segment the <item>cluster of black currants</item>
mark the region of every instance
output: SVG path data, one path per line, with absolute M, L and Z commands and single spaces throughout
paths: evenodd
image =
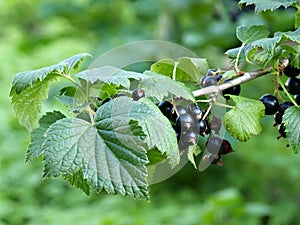
M 214 85 L 216 85 L 222 83 L 226 83 L 232 80 L 233 79 L 229 78 L 224 80 L 222 80 L 223 76 L 224 75 L 217 70 L 215 69 L 209 69 L 206 76 L 201 77 L 200 82 L 197 84 L 200 85 L 203 87 L 208 87 Z M 223 96 L 228 100 L 229 100 L 229 97 L 225 95 L 227 94 L 234 95 L 239 95 L 241 91 L 241 87 L 240 85 L 236 85 L 236 86 L 231 87 L 222 91 Z
M 170 120 L 176 133 L 179 147 L 179 150 L 182 152 L 190 146 L 196 145 L 198 140 L 198 135 L 206 136 L 210 131 L 207 121 L 203 119 L 204 112 L 200 106 L 193 104 L 184 106 L 180 105 L 173 106 L 172 102 L 167 101 L 163 101 L 158 104 L 159 108 L 165 117 L 166 116 Z
M 282 137 L 286 138 L 285 124 L 283 123 L 282 122 L 282 118 L 284 114 L 285 110 L 294 105 L 292 104 L 294 103 L 287 101 L 283 102 L 279 104 L 279 103 L 278 99 L 274 96 L 270 94 L 264 94 L 260 99 L 265 106 L 265 115 L 274 115 L 274 119 L 275 121 L 273 125 L 274 127 L 278 125 L 278 130 L 279 134 L 278 139 Z M 299 105 L 300 105 L 300 79 L 296 77 L 300 74 L 300 69 L 294 67 L 290 65 L 288 65 L 288 66 L 284 68 L 283 73 L 287 76 L 289 77 L 285 84 L 285 87 L 290 94 L 294 95 L 295 102 Z

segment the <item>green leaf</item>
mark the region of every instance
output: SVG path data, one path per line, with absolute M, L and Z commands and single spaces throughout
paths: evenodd
M 239 48 L 230 49 L 225 52 L 225 53 L 230 61 L 231 66 L 234 67 L 235 65 L 236 60 L 238 55 L 238 53 L 241 47 L 237 47 Z M 239 64 L 246 59 L 246 55 L 249 50 L 250 50 L 250 46 L 248 45 L 247 45 L 243 47 L 240 55 L 238 60 L 239 60 L 238 64 Z
M 187 157 L 190 162 L 191 162 L 195 169 L 197 169 L 197 167 L 194 156 L 198 156 L 201 152 L 201 150 L 199 146 L 197 145 L 193 145 L 195 146 L 191 146 L 187 149 L 188 153 L 187 151 Z
M 159 150 L 155 148 L 156 149 L 152 149 L 148 151 L 147 150 L 147 155 L 149 162 L 147 165 L 148 166 L 153 165 L 159 163 L 163 161 L 167 158 L 167 155 L 164 153 L 163 155 Z
M 45 140 L 45 138 L 44 134 L 49 127 L 55 122 L 65 117 L 62 113 L 58 111 L 53 111 L 55 112 L 47 112 L 39 121 L 39 127 L 33 130 L 30 134 L 30 142 L 27 149 L 25 159 L 26 162 L 30 161 L 35 158 L 40 156 L 42 153 L 42 145 Z
M 194 97 L 192 93 L 183 83 L 176 81 L 173 80 L 168 77 L 149 71 L 145 71 L 144 73 L 149 77 L 144 79 L 139 83 L 139 88 L 140 88 L 144 89 L 146 98 L 147 97 L 154 97 L 158 99 L 158 101 L 162 101 L 163 99 L 171 94 L 188 100 L 194 101 Z
M 147 136 L 146 141 L 149 149 L 157 148 L 162 154 L 166 154 L 170 164 L 172 168 L 176 166 L 180 161 L 180 157 L 178 148 L 177 139 L 176 135 L 172 126 L 168 119 L 164 116 L 155 104 L 148 99 L 142 98 L 138 103 L 133 106 L 130 116 L 137 120 L 142 127 L 144 132 Z M 146 113 L 140 113 L 140 109 L 145 105 L 149 108 Z
M 197 82 L 200 80 L 201 76 L 203 76 L 207 74 L 208 66 L 207 60 L 202 58 L 201 58 L 180 57 L 176 63 L 176 80 L 181 81 L 190 81 Z M 173 60 L 169 59 L 166 59 L 159 61 L 151 66 L 151 71 L 157 73 L 162 74 L 164 75 L 172 78 L 174 69 L 175 63 Z
M 294 31 L 282 32 L 276 32 L 274 35 L 274 37 L 280 37 L 282 39 L 293 41 L 299 43 L 300 43 L 300 28 L 298 28 L 298 29 Z
M 50 76 L 54 76 L 55 77 L 63 74 L 68 76 L 72 68 L 77 68 L 79 64 L 83 59 L 85 57 L 90 55 L 86 53 L 82 53 L 73 56 L 58 63 L 54 65 L 35 70 L 23 72 L 15 74 L 14 79 L 13 77 L 12 87 L 16 93 L 17 94 L 19 94 L 27 89 L 27 87 L 32 86 L 35 82 L 42 81 L 48 77 Z
M 59 91 L 59 93 L 60 95 L 65 96 L 74 97 L 76 93 L 77 89 L 75 86 L 67 86 L 63 88 Z
M 130 79 L 140 80 L 147 77 L 146 75 L 140 73 L 129 71 L 122 70 L 118 68 L 110 66 L 106 66 L 102 67 L 85 70 L 76 74 L 75 76 L 76 76 L 87 81 L 89 81 L 93 84 L 98 82 L 102 82 L 110 84 L 114 84 L 118 86 L 122 86 L 126 88 L 130 87 Z
M 230 134 L 234 137 L 241 141 L 246 141 L 250 139 L 252 135 L 257 135 L 261 132 L 262 128 L 260 122 L 264 114 L 265 107 L 261 101 L 255 100 L 237 96 L 229 95 L 235 104 L 235 108 L 225 113 L 225 115 L 223 119 L 225 127 Z
M 242 26 L 238 26 L 236 30 L 236 35 L 239 40 L 245 44 L 248 44 L 257 40 L 268 37 L 269 33 L 265 26 L 261 25 L 254 25 L 250 26 L 240 25 Z
M 290 144 L 295 153 L 298 153 L 300 150 L 300 108 L 298 107 L 295 106 L 288 108 L 285 112 L 283 116 L 283 122 L 285 125 L 285 131 L 287 132 L 287 136 L 286 138 Z
M 294 4 L 299 3 L 299 0 L 240 0 L 239 5 L 242 6 L 242 4 L 246 3 L 246 5 L 256 4 L 255 5 L 255 10 L 256 12 L 260 12 L 269 10 L 273 11 L 277 9 L 282 6 L 286 8 L 293 5 Z
M 50 82 L 56 80 L 53 78 L 47 78 L 44 82 L 38 81 L 33 84 L 31 88 L 28 88 L 19 94 L 18 95 L 13 87 L 11 90 L 11 101 L 13 109 L 15 115 L 18 119 L 20 124 L 27 128 L 27 129 L 32 130 L 37 119 L 38 114 L 41 112 L 43 100 L 48 98 L 48 94 L 49 86 Z
M 298 6 L 297 9 L 297 11 L 295 15 L 295 28 L 299 28 L 300 26 L 300 6 Z
M 89 185 L 97 191 L 101 191 L 103 189 L 109 193 L 127 195 L 138 198 L 148 199 L 147 171 L 145 166 L 148 162 L 146 151 L 144 147 L 146 137 L 137 121 L 130 116 L 132 112 L 134 105 L 140 103 L 132 101 L 129 97 L 119 97 L 110 101 L 99 108 L 95 116 L 95 125 L 83 120 L 76 118 L 67 118 L 59 120 L 50 126 L 46 133 L 46 139 L 43 145 L 44 155 L 44 173 L 46 177 L 53 177 L 61 175 L 71 175 L 82 169 L 83 175 Z M 149 111 L 147 105 L 143 104 L 139 109 L 139 112 L 146 115 Z
M 76 172 L 76 173 L 64 176 L 65 181 L 66 180 L 72 185 L 81 190 L 87 195 L 91 194 L 90 193 L 90 187 L 86 179 L 84 178 L 82 170 L 80 170 Z

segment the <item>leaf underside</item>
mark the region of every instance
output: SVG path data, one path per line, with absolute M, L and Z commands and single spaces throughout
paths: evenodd
M 286 8 L 296 3 L 299 3 L 299 0 L 240 0 L 239 4 L 240 6 L 245 3 L 247 5 L 255 4 L 255 10 L 256 12 L 260 12 L 269 10 L 273 11 L 277 9 L 282 6 Z

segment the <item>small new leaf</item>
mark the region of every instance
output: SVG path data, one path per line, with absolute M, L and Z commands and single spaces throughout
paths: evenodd
M 58 120 L 59 120 L 65 117 L 62 113 L 58 111 L 53 111 L 55 112 L 47 112 L 39 121 L 39 127 L 33 130 L 30 134 L 30 142 L 27 149 L 25 159 L 26 162 L 30 161 L 35 158 L 40 156 L 42 153 L 42 145 L 45 140 L 45 138 L 44 134 L 49 127 Z
M 246 3 L 246 5 L 256 4 L 255 5 L 255 10 L 256 12 L 260 12 L 269 10 L 273 11 L 277 9 L 282 6 L 286 8 L 293 5 L 294 4 L 299 3 L 299 0 L 240 0 L 239 5 L 242 6 L 242 4 Z
M 146 97 L 153 97 L 157 98 L 158 101 L 162 101 L 163 99 L 171 94 L 177 97 L 181 97 L 188 100 L 194 101 L 194 97 L 192 93 L 183 83 L 176 81 L 175 81 L 168 77 L 149 71 L 145 71 L 145 75 L 149 77 L 142 80 L 139 85 L 139 88 L 142 88 L 145 92 Z
M 285 131 L 287 132 L 287 136 L 286 138 L 290 144 L 290 145 L 296 154 L 297 153 L 300 151 L 300 108 L 295 106 L 291 107 L 289 107 L 285 112 L 283 116 L 283 122 L 285 125 Z
M 261 132 L 262 128 L 260 124 L 261 119 L 264 115 L 265 108 L 262 102 L 255 100 L 237 96 L 229 95 L 235 104 L 235 108 L 225 113 L 225 115 L 223 119 L 226 130 L 234 137 L 241 141 L 246 141 L 250 139 L 252 135 L 257 135 Z

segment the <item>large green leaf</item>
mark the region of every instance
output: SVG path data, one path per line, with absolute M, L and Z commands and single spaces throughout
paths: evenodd
M 17 94 L 20 94 L 21 92 L 26 90 L 28 86 L 33 86 L 34 83 L 38 81 L 43 81 L 46 77 L 51 76 L 57 76 L 61 74 L 68 75 L 69 75 L 70 72 L 72 68 L 76 68 L 83 59 L 85 57 L 90 55 L 86 53 L 82 53 L 73 56 L 58 63 L 54 65 L 35 70 L 23 72 L 15 74 L 12 84 L 12 87 Z
M 202 58 L 196 58 L 182 57 L 177 60 L 176 65 L 176 70 L 175 72 L 176 80 L 181 81 L 190 81 L 197 82 L 200 80 L 201 76 L 203 76 L 207 74 L 208 66 L 207 60 Z M 175 64 L 175 61 L 174 61 L 170 59 L 165 59 L 160 61 L 159 61 L 151 66 L 151 71 L 157 73 L 173 78 L 173 72 Z
M 129 71 L 123 70 L 116 67 L 109 66 L 106 66 L 102 67 L 85 70 L 76 74 L 76 76 L 87 81 L 89 81 L 93 84 L 97 82 L 101 82 L 118 85 L 118 86 L 122 86 L 128 88 L 130 87 L 130 80 L 128 79 L 133 79 L 140 80 L 147 77 L 146 75 L 140 73 Z
M 160 101 L 171 94 L 188 100 L 194 101 L 194 97 L 190 89 L 187 88 L 183 83 L 176 81 L 175 81 L 168 77 L 149 71 L 145 71 L 144 73 L 149 77 L 144 79 L 140 82 L 139 87 L 140 88 L 144 89 L 146 97 L 154 97 L 158 99 Z
M 294 31 L 282 32 L 276 32 L 274 35 L 274 37 L 279 37 L 283 39 L 293 41 L 299 43 L 300 43 L 300 28 L 298 28 L 298 29 Z
M 287 137 L 286 137 L 295 153 L 300 151 L 300 108 L 295 106 L 293 107 L 291 107 L 286 110 L 283 116 L 283 122 L 285 125 L 285 130 L 287 133 Z
M 28 88 L 19 94 L 18 95 L 13 87 L 11 93 L 11 97 L 12 97 L 11 101 L 13 108 L 14 113 L 18 119 L 20 124 L 26 127 L 27 129 L 32 130 L 37 119 L 38 114 L 41 112 L 43 100 L 47 98 L 48 94 L 49 86 L 50 82 L 55 80 L 55 78 L 48 78 L 43 81 L 38 81 L 33 84 L 31 88 Z
M 65 117 L 62 113 L 58 111 L 53 111 L 55 112 L 47 112 L 39 121 L 39 127 L 33 130 L 30 134 L 30 143 L 29 143 L 25 158 L 26 162 L 31 160 L 41 155 L 42 153 L 42 145 L 45 140 L 45 138 L 44 134 L 49 127 L 55 122 Z
M 229 95 L 235 104 L 235 107 L 229 111 L 225 113 L 224 119 L 223 117 L 225 127 L 230 134 L 234 137 L 241 141 L 246 141 L 250 139 L 252 135 L 257 135 L 261 132 L 262 128 L 260 122 L 264 114 L 265 107 L 261 101 L 255 100 L 237 96 Z
M 236 30 L 236 35 L 237 37 L 242 43 L 247 44 L 251 43 L 257 40 L 268 37 L 269 33 L 265 26 L 261 25 L 254 25 L 250 26 L 240 25 L 242 26 L 238 26 Z
M 87 181 L 84 177 L 82 170 L 80 170 L 76 172 L 76 173 L 65 176 L 64 177 L 65 181 L 66 180 L 72 185 L 86 193 L 88 196 L 90 193 L 90 187 Z
M 277 9 L 282 6 L 286 8 L 296 3 L 299 3 L 299 0 L 240 0 L 239 4 L 240 6 L 245 3 L 248 5 L 255 4 L 255 11 L 258 12 L 269 10 L 271 10 L 272 11 Z
M 180 159 L 176 135 L 169 120 L 165 117 L 154 103 L 147 99 L 143 98 L 139 103 L 134 105 L 130 114 L 135 120 L 139 121 L 139 124 L 143 127 L 143 131 L 147 134 L 147 140 L 146 138 L 147 144 L 149 149 L 157 148 L 161 153 L 166 155 L 169 160 L 171 167 L 175 167 L 179 163 Z M 148 108 L 148 112 L 141 114 L 139 108 L 141 108 L 145 103 Z
M 295 28 L 299 28 L 300 26 L 300 6 L 298 6 L 297 9 L 297 11 L 295 15 Z

